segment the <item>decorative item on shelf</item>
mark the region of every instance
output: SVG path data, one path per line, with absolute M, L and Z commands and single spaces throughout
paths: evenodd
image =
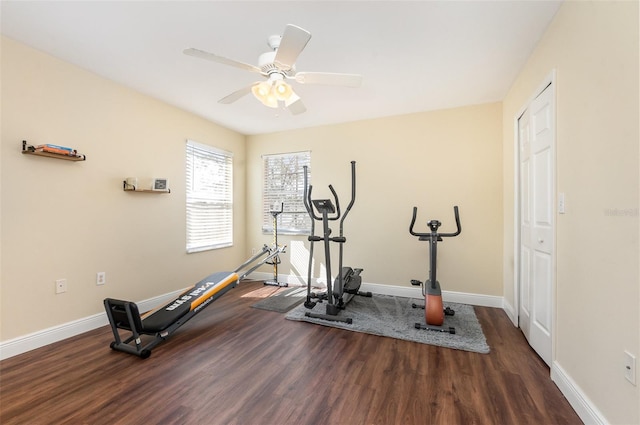
M 126 191 L 144 192 L 167 193 L 171 193 L 168 183 L 168 179 L 164 178 L 159 178 L 143 179 L 141 184 L 138 184 L 138 177 L 127 177 L 123 182 L 123 190 Z
M 80 154 L 75 149 L 64 146 L 51 144 L 29 145 L 24 139 L 22 142 L 22 153 L 53 158 L 75 161 L 82 161 L 86 160 L 86 155 Z
M 137 178 L 135 177 L 128 177 L 124 182 L 124 190 L 130 190 L 134 191 L 136 190 L 138 185 L 137 182 Z

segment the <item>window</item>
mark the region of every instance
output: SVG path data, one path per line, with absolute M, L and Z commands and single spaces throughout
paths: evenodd
M 311 226 L 310 218 L 305 208 L 303 199 L 304 195 L 304 175 L 303 166 L 310 166 L 311 152 L 300 152 L 263 156 L 263 196 L 262 231 L 270 234 L 273 230 L 273 218 L 269 211 L 279 209 L 283 203 L 284 212 L 278 216 L 278 233 L 287 234 L 309 234 Z M 310 171 L 308 177 L 310 183 Z
M 232 154 L 228 152 L 188 140 L 186 147 L 186 196 L 187 236 L 186 251 L 190 253 L 231 246 L 233 243 Z

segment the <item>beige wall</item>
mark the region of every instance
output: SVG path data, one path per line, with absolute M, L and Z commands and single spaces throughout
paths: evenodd
M 418 206 L 418 220 L 416 228 L 425 231 L 427 219 L 439 219 L 443 224 L 442 231 L 454 231 L 453 205 L 459 205 L 463 231 L 459 237 L 445 240 L 438 250 L 438 277 L 444 290 L 498 296 L 502 295 L 502 200 L 501 103 L 480 105 L 287 132 L 249 137 L 247 148 L 247 221 L 248 247 L 259 247 L 271 240 L 269 235 L 261 235 L 260 226 L 262 168 L 261 155 L 311 150 L 312 161 L 311 168 L 314 198 L 329 196 L 328 184 L 335 186 L 344 209 L 350 198 L 350 160 L 357 161 L 357 200 L 345 224 L 345 265 L 364 268 L 363 282 L 410 287 L 410 278 L 424 279 L 428 272 L 428 245 L 408 233 L 413 206 Z M 279 241 L 291 246 L 280 269 L 283 274 L 300 275 L 306 279 L 308 253 L 306 237 L 280 237 Z M 315 256 L 317 263 L 323 262 L 322 243 Z M 322 267 L 318 263 L 314 277 L 324 276 Z
M 557 191 L 566 193 L 566 214 L 557 216 L 557 272 L 555 320 L 555 364 L 565 370 L 585 395 L 611 423 L 628 424 L 639 422 L 639 391 L 624 379 L 623 350 L 640 355 L 638 334 L 640 297 L 639 290 L 639 208 L 638 2 L 566 2 L 512 87 L 503 104 L 504 171 L 505 299 L 513 305 L 513 270 L 514 118 L 548 74 L 555 68 L 557 75 Z
M 1 166 L 2 198 L 1 337 L 3 341 L 102 312 L 102 300 L 106 297 L 120 297 L 137 301 L 164 294 L 190 285 L 212 272 L 234 268 L 243 261 L 246 249 L 244 225 L 245 141 L 243 136 L 128 89 L 6 38 L 2 38 L 2 123 Z M 187 255 L 185 251 L 185 142 L 187 138 L 234 152 L 235 206 L 234 248 Z M 20 154 L 22 139 L 34 144 L 51 143 L 75 147 L 87 156 L 86 162 L 72 162 Z M 122 191 L 122 181 L 126 176 L 170 178 L 171 194 L 130 193 Z M 55 295 L 54 280 L 67 278 L 69 292 Z M 95 286 L 97 271 L 106 271 L 107 285 Z

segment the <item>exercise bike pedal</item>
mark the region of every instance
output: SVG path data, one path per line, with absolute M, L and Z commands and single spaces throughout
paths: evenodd
M 448 316 L 453 316 L 455 315 L 455 311 L 449 307 L 446 307 L 444 310 L 444 314 Z
M 422 285 L 422 281 L 414 279 L 412 279 L 411 282 L 412 285 L 415 286 L 420 286 Z
M 316 303 L 316 302 L 309 301 L 305 301 L 304 304 L 305 308 L 309 309 L 313 309 L 315 307 Z

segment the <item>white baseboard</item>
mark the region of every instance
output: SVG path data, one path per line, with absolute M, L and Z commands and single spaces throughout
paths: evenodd
M 106 313 L 101 313 L 70 322 L 6 341 L 3 341 L 0 345 L 0 360 L 2 360 L 54 343 L 108 324 Z
M 97 314 L 49 328 L 9 340 L 0 342 L 0 361 L 62 340 L 105 326 L 109 323 L 105 312 Z M 173 292 L 141 301 L 137 303 L 141 312 L 150 310 L 164 303 L 168 302 L 180 294 L 184 290 L 179 290 Z
M 505 312 L 515 327 L 518 327 L 518 318 L 515 312 L 515 310 L 513 306 L 505 299 L 503 299 L 503 305 L 502 307 Z
M 279 274 L 278 277 L 279 282 L 286 283 L 292 286 L 306 286 L 306 279 L 300 276 Z M 246 279 L 259 280 L 273 280 L 273 273 L 259 272 L 252 272 Z
M 609 423 L 602 414 L 592 403 L 575 382 L 557 362 L 553 362 L 551 369 L 551 378 L 556 384 L 569 403 L 576 412 L 582 421 L 586 424 L 604 425 Z
M 503 304 L 503 297 L 468 293 L 448 291 L 442 291 L 442 296 L 444 301 L 480 306 L 501 308 Z M 361 286 L 361 291 L 369 291 L 375 294 L 390 295 L 402 297 L 422 299 L 423 297 L 421 287 L 413 287 L 379 284 L 369 283 L 363 282 Z
M 502 308 L 504 303 L 503 297 L 448 291 L 443 291 L 443 300 L 446 301 L 479 306 Z M 421 287 L 412 287 L 381 284 L 363 282 L 361 286 L 361 291 L 368 291 L 375 294 L 390 295 L 411 298 L 423 298 Z M 298 276 L 284 275 L 279 275 L 279 280 L 295 286 L 306 286 L 306 279 Z M 273 278 L 273 275 L 268 273 L 254 272 L 248 277 L 258 280 L 268 280 Z

